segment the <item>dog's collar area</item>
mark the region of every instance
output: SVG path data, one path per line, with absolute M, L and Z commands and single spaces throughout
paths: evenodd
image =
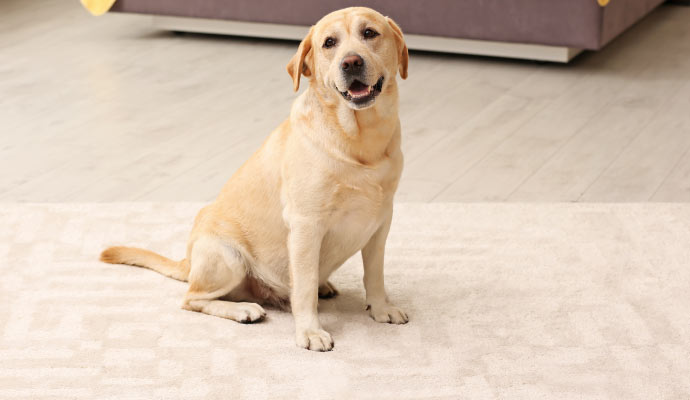
M 346 100 L 358 105 L 367 103 L 372 100 L 381 93 L 383 84 L 384 78 L 380 77 L 378 81 L 372 86 L 368 86 L 357 80 L 353 81 L 348 90 L 340 92 L 341 94 Z

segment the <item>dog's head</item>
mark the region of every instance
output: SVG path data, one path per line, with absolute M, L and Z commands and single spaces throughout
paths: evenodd
M 362 109 L 373 105 L 378 95 L 385 92 L 386 87 L 393 82 L 398 71 L 403 79 L 407 78 L 408 52 L 401 30 L 393 20 L 371 9 L 362 7 L 353 7 L 336 11 L 327 15 L 312 27 L 301 43 L 297 52 L 288 64 L 287 69 L 293 80 L 295 92 L 299 87 L 300 75 L 310 77 L 314 83 L 333 93 L 353 109 Z

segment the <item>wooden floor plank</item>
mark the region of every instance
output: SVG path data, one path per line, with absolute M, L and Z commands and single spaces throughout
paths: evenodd
M 649 201 L 662 183 L 678 164 L 680 159 L 690 146 L 690 90 L 687 85 L 672 97 L 668 108 L 656 116 L 635 139 L 585 192 L 579 200 L 584 201 L 602 201 L 606 202 L 621 201 Z
M 690 150 L 687 150 L 653 195 L 651 201 L 668 202 L 690 202 Z
M 533 175 L 510 195 L 509 200 L 514 201 L 577 201 L 585 191 L 642 130 L 654 117 L 664 112 L 669 105 L 669 96 L 673 96 L 679 89 L 680 85 L 690 78 L 690 60 L 683 56 L 679 56 L 652 63 L 622 90 L 615 94 L 614 100 L 595 118 L 588 123 Z
M 616 92 L 627 85 L 649 61 L 627 53 L 603 64 L 609 70 L 609 74 L 600 74 L 598 68 L 583 71 L 574 85 L 563 91 L 559 97 L 549 101 L 543 109 L 487 155 L 434 197 L 433 201 L 505 201 L 527 179 L 546 162 L 565 143 L 609 104 Z

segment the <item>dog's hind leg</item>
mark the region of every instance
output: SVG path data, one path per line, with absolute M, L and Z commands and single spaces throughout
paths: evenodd
M 339 293 L 338 291 L 333 284 L 328 281 L 326 281 L 326 282 L 318 287 L 318 294 L 319 298 L 328 299 L 332 298 L 338 295 Z
M 264 318 L 266 313 L 262 307 L 256 303 L 227 301 L 218 299 L 229 294 L 235 289 L 241 288 L 247 276 L 245 261 L 240 252 L 232 248 L 232 245 L 223 242 L 217 238 L 208 236 L 197 239 L 194 243 L 191 253 L 191 267 L 188 280 L 190 285 L 184 300 L 183 308 L 244 323 L 256 322 Z

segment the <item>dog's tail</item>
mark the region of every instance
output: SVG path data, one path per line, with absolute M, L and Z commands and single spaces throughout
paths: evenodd
M 116 264 L 124 264 L 142 267 L 150 269 L 177 280 L 183 281 L 187 281 L 190 269 L 190 264 L 188 260 L 174 261 L 148 250 L 130 247 L 118 247 L 109 247 L 101 253 L 100 260 L 107 263 Z

